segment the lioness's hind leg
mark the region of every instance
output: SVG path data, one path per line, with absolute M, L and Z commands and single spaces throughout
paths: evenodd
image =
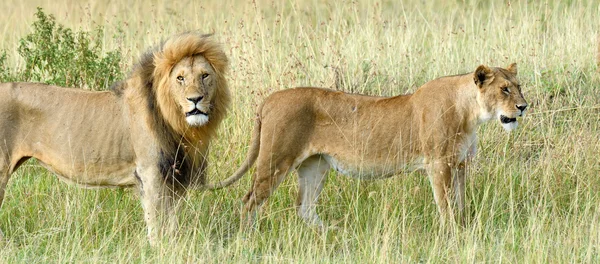
M 297 199 L 298 210 L 297 213 L 307 224 L 321 228 L 325 227 L 324 226 L 316 211 L 317 200 L 321 192 L 328 172 L 330 168 L 329 163 L 320 156 L 312 156 L 302 162 L 298 169 L 299 183 L 299 191 Z
M 256 216 L 257 211 L 260 207 L 270 196 L 289 172 L 292 166 L 293 162 L 292 160 L 286 160 L 281 162 L 277 162 L 273 161 L 272 165 L 267 162 L 257 164 L 256 174 L 250 190 L 243 200 L 244 204 L 241 217 L 241 224 L 242 228 L 247 228 L 253 226 Z

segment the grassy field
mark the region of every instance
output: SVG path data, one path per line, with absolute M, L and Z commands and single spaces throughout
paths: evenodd
M 165 242 L 152 249 L 147 244 L 141 207 L 135 190 L 84 190 L 58 181 L 54 176 L 31 161 L 12 176 L 0 215 L 0 226 L 9 242 L 0 247 L 0 263 L 106 262 L 179 263 L 230 262 L 304 263 L 475 262 L 540 263 L 600 262 L 600 80 L 596 65 L 597 39 L 600 22 L 600 1 L 379 1 L 369 0 L 347 1 L 196 1 L 6 0 L 0 2 L 0 50 L 6 50 L 9 64 L 16 68 L 24 66 L 16 50 L 20 39 L 30 33 L 37 6 L 73 30 L 88 30 L 100 25 L 104 28 L 103 50 L 121 49 L 123 56 L 122 70 L 126 73 L 144 50 L 170 35 L 191 29 L 214 33 L 231 60 L 229 78 L 234 104 L 212 148 L 209 178 L 212 182 L 229 176 L 245 157 L 256 106 L 271 92 L 289 87 L 310 85 L 383 96 L 413 92 L 421 84 L 436 77 L 473 71 L 480 64 L 504 67 L 517 61 L 524 94 L 531 107 L 516 132 L 506 134 L 496 120 L 479 128 L 479 153 L 467 174 L 467 228 L 445 232 L 438 229 L 438 216 L 427 177 L 416 173 L 379 181 L 361 182 L 331 172 L 318 209 L 324 221 L 338 228 L 321 234 L 303 224 L 295 214 L 296 174 L 290 175 L 260 212 L 259 232 L 243 234 L 238 233 L 240 200 L 249 187 L 249 175 L 230 189 L 216 192 L 190 191 L 180 215 L 181 231 L 176 241 Z

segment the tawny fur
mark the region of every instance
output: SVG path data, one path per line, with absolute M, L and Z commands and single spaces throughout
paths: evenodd
M 257 209 L 274 191 L 286 175 L 293 169 L 297 169 L 299 178 L 298 213 L 308 224 L 324 227 L 316 212 L 316 203 L 329 169 L 333 168 L 343 174 L 363 179 L 375 179 L 391 176 L 403 171 L 425 168 L 428 172 L 436 202 L 443 222 L 454 212 L 448 200 L 454 198 L 456 206 L 461 212 L 464 206 L 465 167 L 468 160 L 476 153 L 476 126 L 490 119 L 504 120 L 503 125 L 508 131 L 516 127 L 516 117 L 523 115 L 527 104 L 522 95 L 518 80 L 516 64 L 511 64 L 507 69 L 479 66 L 474 73 L 439 78 L 423 85 L 414 94 L 391 97 L 377 97 L 351 94 L 319 88 L 298 88 L 279 91 L 269 96 L 259 108 L 248 156 L 240 168 L 232 176 L 220 183 L 207 186 L 213 189 L 226 187 L 242 177 L 256 161 L 256 169 L 251 188 L 244 198 L 243 223 L 250 225 Z
M 228 87 L 225 77 L 228 61 L 220 46 L 210 36 L 193 33 L 186 33 L 175 36 L 144 54 L 127 79 L 114 85 L 112 91 L 96 92 L 32 83 L 10 83 L 0 84 L 0 136 L 4 140 L 0 146 L 0 205 L 9 176 L 27 159 L 34 158 L 63 180 L 88 187 L 137 187 L 140 191 L 150 242 L 154 243 L 168 221 L 172 228 L 176 227 L 174 205 L 188 186 L 203 183 L 210 139 L 214 137 L 217 128 L 226 114 L 230 99 Z M 202 118 L 209 121 L 201 125 L 189 125 L 186 121 L 186 114 L 192 106 L 205 114 Z M 189 100 L 193 97 L 202 99 L 196 103 Z

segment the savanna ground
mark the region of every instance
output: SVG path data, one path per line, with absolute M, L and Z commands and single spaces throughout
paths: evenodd
M 161 263 L 212 262 L 462 262 L 532 262 L 536 263 L 600 262 L 600 97 L 596 58 L 600 14 L 599 1 L 322 1 L 131 1 L 7 0 L 0 2 L 0 50 L 5 50 L 7 71 L 22 71 L 26 61 L 18 52 L 19 40 L 31 33 L 37 6 L 56 17 L 56 22 L 75 31 L 100 29 L 97 50 L 103 53 L 120 50 L 119 74 L 125 74 L 143 51 L 168 36 L 187 30 L 211 31 L 222 44 L 231 61 L 229 78 L 234 104 L 212 148 L 209 178 L 212 182 L 229 176 L 245 157 L 256 105 L 271 92 L 289 87 L 310 85 L 383 96 L 413 92 L 420 84 L 437 77 L 473 71 L 479 65 L 505 66 L 517 61 L 523 91 L 531 106 L 515 132 L 506 134 L 496 120 L 479 127 L 479 152 L 468 173 L 467 188 L 468 225 L 448 232 L 438 229 L 438 216 L 427 178 L 417 172 L 381 181 L 361 182 L 331 172 L 318 209 L 324 221 L 338 228 L 321 234 L 303 224 L 295 214 L 296 176 L 291 174 L 263 208 L 259 220 L 259 232 L 239 234 L 240 199 L 249 187 L 249 175 L 233 187 L 219 192 L 190 191 L 180 215 L 181 229 L 178 239 L 152 248 L 147 245 L 142 210 L 135 190 L 85 190 L 61 182 L 34 162 L 29 162 L 12 176 L 0 215 L 0 226 L 9 242 L 0 248 L 0 263 L 63 262 L 154 262 Z M 29 76 L 28 80 L 46 81 L 61 75 L 42 70 L 36 78 Z

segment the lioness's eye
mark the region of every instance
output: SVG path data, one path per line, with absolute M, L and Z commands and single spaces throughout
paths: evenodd
M 184 77 L 182 76 L 178 76 L 177 79 L 177 81 L 182 82 L 184 81 Z
M 206 79 L 209 75 L 210 74 L 205 73 L 203 74 L 202 75 L 202 79 Z
M 502 90 L 503 92 L 509 94 L 510 92 L 510 91 L 507 87 L 503 87 Z

